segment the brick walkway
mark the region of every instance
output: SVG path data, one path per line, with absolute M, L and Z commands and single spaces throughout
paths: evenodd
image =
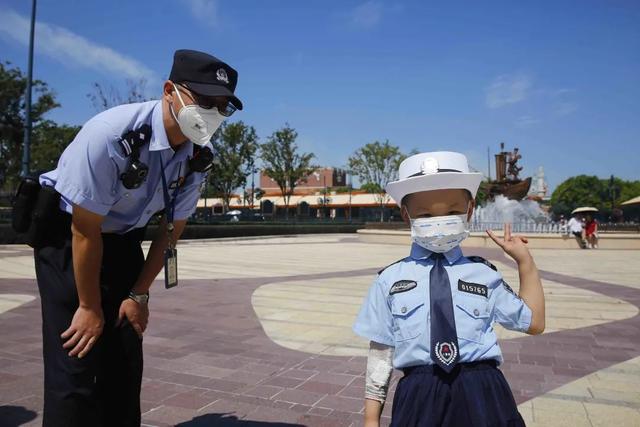
M 145 375 L 142 394 L 143 424 L 157 426 L 338 426 L 361 425 L 362 417 L 365 358 L 358 356 L 343 357 L 311 354 L 289 349 L 276 344 L 265 333 L 251 303 L 255 290 L 267 284 L 307 281 L 336 278 L 373 277 L 378 266 L 335 272 L 329 271 L 256 277 L 182 280 L 178 292 L 155 291 L 152 297 L 152 315 L 149 329 L 145 335 Z M 534 337 L 525 336 L 500 341 L 506 361 L 502 368 L 520 404 L 587 375 L 640 356 L 640 314 L 628 318 L 587 327 L 561 330 Z M 36 417 L 42 407 L 42 375 L 39 301 L 37 299 L 0 315 L 0 406 L 0 425 L 37 425 L 39 421 Z M 543 271 L 543 279 L 603 294 L 640 307 L 640 289 Z M 0 293 L 37 295 L 36 283 L 30 278 L 0 278 Z M 485 249 L 472 252 L 508 264 L 499 251 Z M 18 250 L 1 256 L 7 262 L 29 254 Z M 386 406 L 385 415 L 389 413 L 391 404 Z M 267 250 L 277 251 L 279 244 Z

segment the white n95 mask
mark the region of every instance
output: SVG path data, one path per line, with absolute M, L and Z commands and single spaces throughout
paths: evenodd
M 195 144 L 202 146 L 206 145 L 211 139 L 213 135 L 220 126 L 226 117 L 221 114 L 216 107 L 209 109 L 205 109 L 195 104 L 189 105 L 185 105 L 179 91 L 174 83 L 175 92 L 182 106 L 178 113 L 177 118 L 172 106 L 170 109 L 173 116 L 178 124 L 181 131 L 187 138 Z
M 449 251 L 460 244 L 469 234 L 467 218 L 467 213 L 460 215 L 455 215 L 410 219 L 411 225 L 411 235 L 413 242 L 424 248 L 433 252 L 442 253 Z

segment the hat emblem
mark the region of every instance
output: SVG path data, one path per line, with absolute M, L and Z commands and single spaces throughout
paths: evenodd
M 229 82 L 228 76 L 226 72 L 223 68 L 221 68 L 217 70 L 216 75 L 218 81 L 221 81 L 225 83 L 226 84 L 230 83 Z
M 424 174 L 434 174 L 438 172 L 439 167 L 438 162 L 435 158 L 429 157 L 424 159 L 420 167 L 421 173 Z

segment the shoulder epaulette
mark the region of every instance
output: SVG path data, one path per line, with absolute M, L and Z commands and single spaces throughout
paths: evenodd
M 385 270 L 393 265 L 394 265 L 404 260 L 406 258 L 402 258 L 390 264 L 379 270 L 377 274 L 379 275 Z
M 478 263 L 482 263 L 484 264 L 495 271 L 498 271 L 496 267 L 490 262 L 484 258 L 479 256 L 468 256 L 466 258 L 473 262 Z

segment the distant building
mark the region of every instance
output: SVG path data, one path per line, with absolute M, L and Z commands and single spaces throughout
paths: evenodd
M 323 192 L 318 191 L 310 194 L 295 194 L 291 196 L 288 207 L 290 219 L 295 217 L 300 220 L 321 218 L 342 219 L 350 219 L 369 221 L 377 221 L 380 217 L 380 207 L 378 195 L 361 191 L 345 192 L 338 193 L 334 191 L 330 192 L 325 196 Z M 268 218 L 284 218 L 286 209 L 283 197 L 279 194 L 271 191 L 256 202 L 253 210 L 258 211 Z M 213 215 L 223 214 L 222 200 L 218 198 L 199 199 L 197 207 L 202 210 L 205 206 L 211 210 Z M 388 196 L 384 204 L 385 218 L 389 219 L 392 215 L 395 219 L 400 219 L 400 213 L 395 203 Z M 238 195 L 231 198 L 229 210 L 248 210 L 252 207 Z
M 367 193 L 361 190 L 349 191 L 346 171 L 338 168 L 325 167 L 316 170 L 306 178 L 306 182 L 299 182 L 286 207 L 281 192 L 276 182 L 261 172 L 259 188 L 264 192 L 260 200 L 255 200 L 254 206 L 250 206 L 249 197 L 243 200 L 242 194 L 235 195 L 231 198 L 229 210 L 251 210 L 259 212 L 267 218 L 277 219 L 286 217 L 288 208 L 288 217 L 300 220 L 326 218 L 342 220 L 349 219 L 364 221 L 378 221 L 380 217 L 380 202 L 377 194 Z M 223 204 L 221 198 L 201 198 L 198 203 L 198 212 L 203 213 L 205 208 L 211 209 L 210 214 L 217 215 L 223 214 Z M 401 214 L 395 203 L 387 196 L 383 205 L 386 220 L 390 218 L 399 219 Z
M 295 194 L 307 194 L 317 190 L 321 190 L 325 188 L 339 187 L 343 187 L 347 186 L 346 171 L 335 168 L 327 167 L 318 169 L 308 176 L 305 181 L 299 182 L 294 190 Z M 260 188 L 267 193 L 281 192 L 276 182 L 261 171 L 260 176 Z

